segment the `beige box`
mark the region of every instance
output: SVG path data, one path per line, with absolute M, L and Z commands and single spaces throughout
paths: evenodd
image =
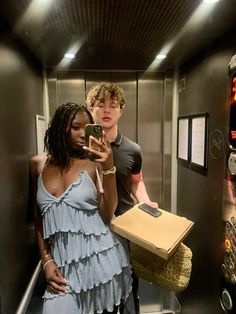
M 159 209 L 162 213 L 158 218 L 154 217 L 140 209 L 139 209 L 137 204 L 121 216 L 116 217 L 110 224 L 111 230 L 131 241 L 141 246 L 163 258 L 167 260 L 175 251 L 180 243 L 181 243 L 188 234 L 192 228 L 194 223 L 186 218 L 182 217 L 161 209 Z

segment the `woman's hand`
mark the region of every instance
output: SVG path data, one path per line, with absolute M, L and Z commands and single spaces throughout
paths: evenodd
M 69 290 L 64 287 L 69 285 L 69 281 L 66 280 L 61 273 L 54 261 L 53 261 L 49 263 L 48 263 L 45 268 L 45 276 L 47 283 L 47 289 L 52 293 L 59 294 L 63 293 L 63 294 L 68 292 Z
M 94 160 L 97 162 L 101 163 L 103 170 L 106 170 L 111 168 L 112 166 L 113 168 L 113 159 L 112 150 L 109 142 L 106 139 L 104 134 L 102 141 L 92 136 L 90 136 L 91 144 L 92 144 L 91 147 L 90 147 L 86 146 L 83 147 L 83 149 L 96 155 L 98 157 Z M 98 147 L 98 149 L 91 148 L 94 147 Z

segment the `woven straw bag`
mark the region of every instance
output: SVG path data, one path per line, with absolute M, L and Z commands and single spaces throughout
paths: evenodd
M 167 260 L 164 259 L 153 253 L 134 243 L 130 242 L 130 246 L 131 262 L 133 271 L 136 276 L 150 282 L 158 284 L 160 286 L 176 292 L 180 292 L 184 290 L 188 285 L 190 279 L 192 264 L 191 260 L 192 258 L 192 253 L 190 249 L 185 245 L 181 243 L 174 254 Z

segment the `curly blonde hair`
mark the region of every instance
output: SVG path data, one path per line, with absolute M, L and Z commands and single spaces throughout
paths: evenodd
M 92 86 L 88 92 L 87 97 L 86 103 L 88 108 L 93 107 L 96 101 L 101 99 L 105 97 L 106 96 L 110 96 L 111 98 L 112 99 L 117 101 L 120 106 L 120 108 L 124 108 L 125 104 L 124 92 L 122 88 L 117 85 L 112 83 L 102 82 L 103 83 L 99 83 L 96 85 Z

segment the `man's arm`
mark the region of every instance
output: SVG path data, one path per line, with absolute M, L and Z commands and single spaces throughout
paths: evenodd
M 139 172 L 139 173 L 131 175 L 131 186 L 132 192 L 136 199 L 138 203 L 144 202 L 154 207 L 158 207 L 158 203 L 156 202 L 152 202 L 149 197 L 147 192 L 145 184 L 143 180 L 142 171 Z

